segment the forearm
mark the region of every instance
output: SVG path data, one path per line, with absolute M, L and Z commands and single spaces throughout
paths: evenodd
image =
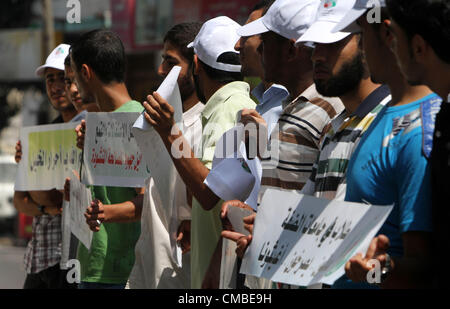
M 18 212 L 32 217 L 40 216 L 42 214 L 41 213 L 36 202 L 34 202 L 27 192 L 25 192 L 15 191 L 13 200 L 15 208 L 16 208 Z
M 140 194 L 134 199 L 120 204 L 104 205 L 105 217 L 105 223 L 125 223 L 136 222 L 140 220 L 142 212 L 144 194 Z
M 209 173 L 209 169 L 203 165 L 203 163 L 197 158 L 195 156 L 188 142 L 181 133 L 177 135 L 170 135 L 163 139 L 165 145 L 173 161 L 176 168 L 182 179 L 192 194 L 200 203 L 205 210 L 210 210 L 219 202 L 220 198 L 216 196 L 204 182 Z M 177 140 L 182 142 L 180 147 L 188 147 L 187 151 L 182 149 L 173 149 L 172 144 Z M 187 157 L 182 155 L 180 156 L 180 151 L 184 154 L 189 154 Z M 174 157 L 174 152 L 176 152 L 179 151 Z

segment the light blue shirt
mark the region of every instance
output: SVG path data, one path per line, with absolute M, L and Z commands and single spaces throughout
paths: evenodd
M 256 111 L 262 116 L 268 125 L 269 132 L 268 137 L 278 121 L 283 109 L 282 102 L 288 97 L 289 93 L 286 88 L 278 84 L 274 84 L 266 90 L 264 89 L 264 85 L 265 84 L 261 83 L 252 90 L 252 95 L 257 99 L 259 103 L 256 107 Z

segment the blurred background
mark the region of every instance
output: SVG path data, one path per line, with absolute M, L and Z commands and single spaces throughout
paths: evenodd
M 162 39 L 167 30 L 177 23 L 192 21 L 205 21 L 216 16 L 225 15 L 242 24 L 246 21 L 250 10 L 259 0 L 1 0 L 0 5 L 0 288 L 21 288 L 25 277 L 22 264 L 24 247 L 31 236 L 31 218 L 17 214 L 12 203 L 16 168 L 14 161 L 15 145 L 18 139 L 20 127 L 45 124 L 56 117 L 56 113 L 51 107 L 46 95 L 44 82 L 33 74 L 35 69 L 45 62 L 47 55 L 60 43 L 71 44 L 80 34 L 93 29 L 104 28 L 112 30 L 119 34 L 126 48 L 128 63 L 127 85 L 133 99 L 143 101 L 147 94 L 155 90 L 161 81 L 156 72 L 161 60 Z M 70 23 L 78 6 L 80 10 L 80 23 Z

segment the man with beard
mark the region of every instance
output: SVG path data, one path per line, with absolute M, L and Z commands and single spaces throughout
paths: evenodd
M 332 121 L 330 129 L 322 142 L 320 153 L 315 164 L 309 180 L 303 189 L 302 193 L 323 198 L 344 200 L 346 189 L 346 177 L 348 162 L 360 140 L 378 113 L 391 99 L 388 87 L 376 85 L 370 75 L 362 47 L 361 36 L 350 31 L 333 33 L 332 30 L 352 6 L 352 1 L 340 1 L 333 7 L 326 6 L 323 0 L 316 20 L 312 27 L 296 42 L 304 44 L 313 43 L 315 47 L 312 58 L 314 65 L 314 82 L 319 93 L 326 96 L 340 97 L 346 109 Z
M 143 203 L 129 203 L 114 205 L 104 205 L 103 210 L 104 222 L 112 222 L 141 221 L 141 234 L 135 249 L 136 259 L 128 282 L 130 289 L 153 289 L 157 288 L 166 289 L 170 288 L 181 289 L 190 289 L 190 235 L 192 195 L 188 193 L 186 187 L 177 174 L 175 189 L 176 196 L 173 205 L 162 205 L 152 176 L 147 181 L 146 192 Z M 194 40 L 201 27 L 201 23 L 183 23 L 175 26 L 168 31 L 164 38 L 163 60 L 158 69 L 158 74 L 165 78 L 174 66 L 181 66 L 181 70 L 178 80 L 183 109 L 183 131 L 190 145 L 193 145 L 195 154 L 200 141 L 202 125 L 200 115 L 204 107 L 196 95 L 192 72 L 194 51 L 186 46 Z M 178 240 L 183 250 L 182 268 L 172 258 L 172 253 L 170 237 L 178 231 Z M 87 221 L 90 226 L 94 226 L 90 221 L 95 221 L 99 213 L 96 209 L 87 211 Z M 177 218 L 175 226 L 172 222 L 173 218 Z
M 367 134 L 362 140 L 349 165 L 348 184 L 346 200 L 357 201 L 364 199 L 372 204 L 395 204 L 393 211 L 379 231 L 379 236 L 374 239 L 365 256 L 360 254 L 352 258 L 346 265 L 346 274 L 353 282 L 368 282 L 367 274 L 372 268 L 371 259 L 376 259 L 384 269 L 379 283 L 382 288 L 424 288 L 431 286 L 431 278 L 434 274 L 430 270 L 429 261 L 433 259 L 432 252 L 432 231 L 437 234 L 433 229 L 431 217 L 431 191 L 438 188 L 442 184 L 436 183 L 431 186 L 429 155 L 430 156 L 435 117 L 442 100 L 425 86 L 417 86 L 426 80 L 421 69 L 430 70 L 429 63 L 418 64 L 426 58 L 422 53 L 428 49 L 421 45 L 425 42 L 417 37 L 406 40 L 395 21 L 396 17 L 403 22 L 407 15 L 419 13 L 420 16 L 427 16 L 426 21 L 431 23 L 426 26 L 421 24 L 420 28 L 433 27 L 433 32 L 446 28 L 431 22 L 438 12 L 444 22 L 446 4 L 442 3 L 433 8 L 433 14 L 428 15 L 424 10 L 426 1 L 420 1 L 424 7 L 415 7 L 413 2 L 393 3 L 392 19 L 387 9 L 378 7 L 382 16 L 380 24 L 368 24 L 365 12 L 371 7 L 369 1 L 358 1 L 348 15 L 354 18 L 346 18 L 341 27 L 354 20 L 363 29 L 364 45 L 374 78 L 386 81 L 391 88 L 393 96 L 392 103 L 382 111 Z M 442 241 L 435 252 L 442 252 Z M 395 54 L 389 49 L 393 46 Z M 355 285 L 347 283 L 348 288 Z M 405 8 L 409 12 L 404 15 Z M 424 34 L 434 36 L 425 31 Z M 447 4 L 447 14 L 450 8 Z
M 249 84 L 242 82 L 241 67 L 238 53 L 235 52 L 234 47 L 239 38 L 236 32 L 240 25 L 227 17 L 221 16 L 205 22 L 192 44 L 195 53 L 193 71 L 197 95 L 202 102 L 206 102 L 202 115 L 202 151 L 200 160 L 191 151 L 186 155 L 179 156 L 176 152 L 183 149 L 172 149 L 172 145 L 180 145 L 184 149 L 190 149 L 189 144 L 181 132 L 173 135 L 174 129 L 173 108 L 155 92 L 148 97 L 148 102 L 144 103 L 146 120 L 152 125 L 159 134 L 185 184 L 195 197 L 192 209 L 191 256 L 191 288 L 200 288 L 204 278 L 214 250 L 219 241 L 222 227 L 219 216 L 220 208 L 217 197 L 203 182 L 208 175 L 212 165 L 216 143 L 224 132 L 235 126 L 237 113 L 244 108 L 252 108 L 256 106 L 249 96 Z
M 62 233 L 61 228 L 61 210 L 63 194 L 55 189 L 48 191 L 36 191 L 22 192 L 16 191 L 14 195 L 14 205 L 19 212 L 33 217 L 32 232 L 32 237 L 27 247 L 24 262 L 27 275 L 24 285 L 24 289 L 45 289 L 76 288 L 76 285 L 68 284 L 66 277 L 67 271 L 60 270 Z M 77 113 L 74 107 L 67 97 L 64 85 L 64 60 L 67 56 L 70 46 L 66 44 L 62 44 L 55 48 L 48 57 L 45 64 L 36 70 L 36 76 L 45 77 L 46 91 L 51 104 L 60 114 L 52 123 L 61 123 L 71 121 Z M 16 161 L 20 161 L 22 154 L 20 140 L 16 146 Z
M 347 2 L 340 1 L 333 7 L 329 7 L 322 1 L 316 20 L 306 32 L 297 40 L 297 44 L 314 42 L 314 48 L 312 59 L 314 66 L 314 81 L 317 91 L 324 96 L 339 97 L 345 106 L 345 110 L 332 120 L 331 125 L 321 144 L 321 150 L 309 179 L 302 191 L 302 193 L 330 199 L 344 199 L 345 195 L 347 165 L 356 145 L 382 107 L 390 101 L 389 89 L 385 86 L 380 86 L 372 82 L 369 73 L 363 54 L 360 35 L 344 32 L 333 33 L 332 30 L 352 5 Z M 238 253 L 242 255 L 252 238 L 234 234 L 234 238 L 238 240 Z M 247 225 L 254 222 L 246 221 Z

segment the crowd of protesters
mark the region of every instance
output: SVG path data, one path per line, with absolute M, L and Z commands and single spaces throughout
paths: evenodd
M 447 49 L 450 43 L 450 2 L 446 0 L 261 0 L 250 12 L 244 26 L 225 16 L 219 16 L 202 23 L 192 22 L 175 25 L 166 34 L 158 74 L 165 78 L 174 66 L 181 66 L 178 82 L 183 108 L 182 123 L 175 123 L 173 107 L 155 91 L 143 103 L 130 98 L 125 82 L 126 58 L 124 47 L 118 35 L 108 30 L 96 30 L 83 34 L 73 45 L 61 44 L 49 55 L 45 64 L 35 71 L 45 81 L 48 99 L 60 115 L 53 123 L 77 122 L 77 145 L 83 150 L 86 127 L 86 114 L 92 112 L 140 112 L 159 135 L 177 171 L 174 200 L 171 205 L 163 205 L 151 173 L 144 188 L 91 186 L 92 204 L 86 205 L 85 222 L 94 233 L 90 250 L 71 236 L 69 258 L 80 261 L 81 283 L 68 283 L 66 261 L 61 256 L 63 202 L 70 197 L 70 180 L 66 180 L 65 190 L 15 192 L 14 203 L 19 212 L 33 217 L 32 236 L 25 254 L 26 281 L 23 288 L 79 288 L 83 289 L 166 288 L 186 289 L 219 288 L 222 251 L 225 241 L 235 241 L 238 260 L 242 259 L 253 238 L 253 227 L 257 222 L 257 211 L 266 190 L 296 191 L 322 199 L 395 206 L 366 251 L 350 258 L 345 265 L 345 275 L 326 288 L 444 288 L 448 270 L 445 264 L 447 235 L 446 220 L 450 218 L 444 194 L 450 188 L 447 176 L 450 171 L 450 57 Z M 215 173 L 215 148 L 224 133 L 239 124 L 256 126 L 257 130 L 245 138 L 247 148 L 253 140 L 259 145 L 270 143 L 276 152 L 259 152 L 249 160 L 262 169 L 262 175 L 254 180 L 259 184 L 256 205 L 244 200 L 223 201 L 204 181 L 210 173 Z M 230 207 L 244 208 L 254 212 L 243 221 L 249 235 L 235 232 L 226 219 Z M 239 275 L 237 288 L 299 288 L 265 279 Z M 366 280 L 374 259 L 379 260 L 383 270 L 381 281 L 373 285 Z M 174 233 L 183 253 L 181 267 L 172 257 L 170 233 Z M 244 79 L 257 76 L 262 82 L 252 90 Z M 22 159 L 21 141 L 16 144 L 16 162 Z M 221 170 L 222 176 L 232 179 L 233 170 Z M 180 156 L 173 151 L 181 142 L 184 155 Z

